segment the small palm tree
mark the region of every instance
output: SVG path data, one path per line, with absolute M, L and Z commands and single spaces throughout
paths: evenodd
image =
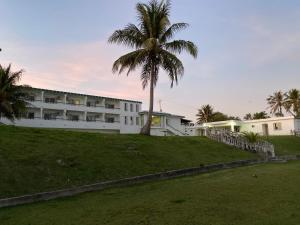
M 251 143 L 256 143 L 259 139 L 259 135 L 258 133 L 250 132 L 242 132 L 243 136 Z
M 22 87 L 17 85 L 17 82 L 20 80 L 23 70 L 18 71 L 16 72 L 12 72 L 11 69 L 11 65 L 10 65 L 6 68 L 5 68 L 0 65 L 0 115 L 2 115 L 12 121 L 16 118 L 20 118 L 21 115 L 24 111 L 25 113 L 26 101 L 24 100 L 26 95 L 21 91 Z
M 276 115 L 277 116 L 282 117 L 283 115 L 282 109 L 284 106 L 285 105 L 284 94 L 282 91 L 277 91 L 272 95 L 270 95 L 267 99 L 267 101 L 269 105 L 270 111 L 271 113 Z
M 213 107 L 211 105 L 207 104 L 208 105 L 204 105 L 201 107 L 202 108 L 198 110 L 198 114 L 196 114 L 197 118 L 197 123 L 200 124 L 204 123 L 211 122 L 214 116 Z
M 138 20 L 139 24 L 137 26 L 133 24 L 128 24 L 124 29 L 115 31 L 109 38 L 109 43 L 113 43 L 120 44 L 131 47 L 135 50 L 122 56 L 113 63 L 113 72 L 117 72 L 121 73 L 125 70 L 127 70 L 127 75 L 138 67 L 141 67 L 141 75 L 142 85 L 144 89 L 150 84 L 150 96 L 148 118 L 146 123 L 141 130 L 141 134 L 150 135 L 150 131 L 151 127 L 153 110 L 154 93 L 154 89 L 157 83 L 158 79 L 159 70 L 162 69 L 166 72 L 171 82 L 171 87 L 173 87 L 174 81 L 177 85 L 178 78 L 182 76 L 184 72 L 184 68 L 182 63 L 175 54 L 185 51 L 196 58 L 197 56 L 197 47 L 193 42 L 182 40 L 171 40 L 177 32 L 188 27 L 188 23 L 179 23 L 171 24 L 169 19 L 170 15 L 170 1 L 162 1 L 152 0 L 147 4 L 137 3 L 136 7 Z
M 300 94 L 299 90 L 295 89 L 291 89 L 288 93 L 285 94 L 285 107 L 287 111 L 287 112 L 291 113 L 294 117 L 300 117 Z

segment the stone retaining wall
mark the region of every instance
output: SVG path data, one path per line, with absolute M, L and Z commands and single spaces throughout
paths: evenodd
M 81 186 L 79 187 L 60 190 L 48 192 L 39 193 L 17 197 L 8 198 L 4 199 L 0 199 L 0 208 L 13 206 L 43 201 L 64 197 L 73 196 L 82 193 L 96 191 L 114 187 L 128 186 L 130 185 L 152 181 L 164 180 L 179 177 L 211 172 L 225 169 L 229 169 L 233 168 L 253 165 L 267 162 L 266 161 L 253 159 L 255 160 L 243 160 L 226 163 L 222 163 L 190 168 L 176 170 L 147 175 L 128 178 L 123 179 L 104 182 Z M 283 159 L 284 160 L 300 160 L 300 155 L 298 156 L 289 156 Z M 274 158 L 274 161 L 282 159 L 279 158 Z

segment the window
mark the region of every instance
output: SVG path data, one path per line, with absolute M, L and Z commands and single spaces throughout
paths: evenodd
M 255 128 L 255 125 L 250 126 L 253 128 Z
M 46 103 L 55 103 L 56 102 L 55 98 L 50 98 L 46 97 L 45 100 Z
M 139 112 L 139 106 L 140 105 L 136 104 L 136 112 Z
M 114 123 L 115 121 L 114 117 L 108 117 L 107 119 L 106 117 L 106 122 L 109 123 Z
M 127 116 L 125 116 L 124 119 L 124 123 L 126 126 L 128 122 L 127 121 Z
M 28 115 L 28 119 L 34 119 L 34 112 L 29 112 Z
M 130 112 L 133 112 L 133 104 L 130 104 Z
M 138 127 L 139 123 L 139 117 L 136 117 L 136 124 Z
M 274 130 L 281 130 L 282 128 L 282 126 L 280 122 L 276 122 L 278 123 L 273 123 L 273 126 Z
M 127 103 L 124 103 L 124 111 L 127 111 L 128 110 L 128 106 Z
M 161 125 L 161 117 L 159 116 L 153 116 L 152 119 L 152 124 L 151 125 L 156 127 L 160 127 Z
M 134 123 L 132 115 L 130 118 L 130 124 L 133 125 Z
M 144 126 L 144 115 L 142 115 L 141 118 L 141 125 Z
M 114 109 L 115 108 L 113 104 L 106 104 L 106 108 L 110 109 Z
M 53 114 L 49 113 L 45 113 L 44 115 L 44 119 L 47 120 L 55 120 L 56 118 L 57 117 Z
M 33 95 L 31 95 L 27 97 L 27 100 L 30 101 L 35 101 L 35 96 Z

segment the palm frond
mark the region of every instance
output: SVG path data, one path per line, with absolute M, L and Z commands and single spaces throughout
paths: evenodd
M 192 42 L 191 41 L 179 40 L 174 40 L 174 41 L 163 44 L 165 49 L 174 53 L 179 53 L 179 54 L 184 51 L 185 51 L 191 55 L 195 58 L 196 58 L 198 54 L 198 50 L 196 45 Z
M 161 43 L 165 43 L 166 42 L 172 38 L 173 38 L 176 33 L 187 28 L 190 25 L 186 23 L 176 23 L 174 24 L 173 24 L 164 32 L 160 38 Z

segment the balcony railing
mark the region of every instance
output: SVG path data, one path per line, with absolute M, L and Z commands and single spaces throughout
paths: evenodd
M 118 120 L 110 121 L 112 120 L 103 120 L 99 119 L 93 120 L 74 119 L 70 118 L 66 118 L 52 117 L 46 117 L 48 118 L 42 117 L 22 117 L 22 119 L 35 120 L 35 119 L 46 120 L 64 121 L 81 122 L 79 121 L 84 122 L 94 122 L 111 123 L 120 123 L 120 121 Z
M 62 104 L 76 106 L 82 106 L 94 108 L 103 108 L 115 110 L 120 110 L 120 107 L 113 106 L 109 105 L 103 105 L 89 104 L 75 103 L 71 101 L 67 101 L 66 104 L 63 100 L 59 100 L 51 101 L 41 100 L 29 98 L 30 99 L 26 99 L 26 101 L 31 102 L 41 102 L 49 104 Z

